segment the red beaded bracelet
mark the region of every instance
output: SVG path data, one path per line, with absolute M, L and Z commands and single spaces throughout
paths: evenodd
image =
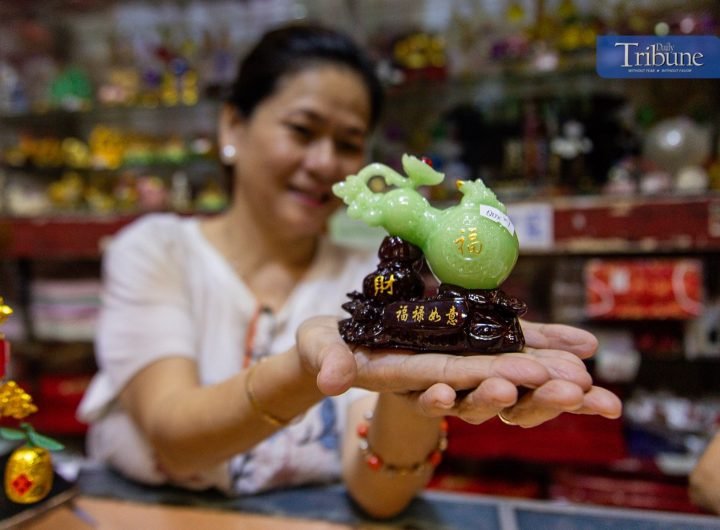
M 442 454 L 446 450 L 448 442 L 447 431 L 448 433 L 448 422 L 443 418 L 440 424 L 440 433 L 436 447 L 429 453 L 425 460 L 405 466 L 400 466 L 393 464 L 386 463 L 379 455 L 374 452 L 368 441 L 369 422 L 361 422 L 357 427 L 357 434 L 359 438 L 359 448 L 364 455 L 367 466 L 374 471 L 384 471 L 393 474 L 403 475 L 414 474 L 418 475 L 429 469 L 433 469 L 439 465 L 442 459 Z

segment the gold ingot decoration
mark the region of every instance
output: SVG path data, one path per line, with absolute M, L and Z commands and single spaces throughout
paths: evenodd
M 59 180 L 53 182 L 48 186 L 47 193 L 48 197 L 54 206 L 65 209 L 78 208 L 81 202 L 84 186 L 85 186 L 81 175 L 74 171 L 68 171 L 63 174 Z
M 4 381 L 0 387 L 0 417 L 12 417 L 16 419 L 22 419 L 34 413 L 38 410 L 32 401 L 31 395 L 27 393 L 13 381 Z
M 12 308 L 4 303 L 4 299 L 0 296 L 0 325 L 4 324 L 9 316 L 13 313 Z
M 101 169 L 116 169 L 121 165 L 126 147 L 126 140 L 123 134 L 118 129 L 103 125 L 96 125 L 91 132 L 88 143 L 90 148 L 91 158 L 91 164 L 94 168 Z
M 16 503 L 27 504 L 40 501 L 50 492 L 53 482 L 53 468 L 50 453 L 47 449 L 27 445 L 23 445 L 12 452 L 5 468 L 4 485 L 5 491 L 9 499 Z
M 91 163 L 91 155 L 89 147 L 87 144 L 78 138 L 69 137 L 62 140 L 61 147 L 65 163 L 69 167 L 81 169 L 90 167 Z
M 11 441 L 24 440 L 24 444 L 16 448 L 10 455 L 5 466 L 4 479 L 4 488 L 7 499 L 13 503 L 28 504 L 39 502 L 49 494 L 53 484 L 54 472 L 50 451 L 63 449 L 63 445 L 57 441 L 36 432 L 30 423 L 20 423 L 20 429 L 5 427 L 0 427 L 0 438 Z M 0 417 L 10 417 L 21 419 L 36 412 L 38 408 L 33 404 L 31 396 L 12 380 L 5 380 L 0 385 Z M 4 303 L 4 299 L 0 296 L 0 324 L 1 326 L 14 311 Z M 0 332 L 0 350 L 3 366 L 9 356 L 9 343 Z M 3 372 L 0 376 L 4 376 L 4 365 Z

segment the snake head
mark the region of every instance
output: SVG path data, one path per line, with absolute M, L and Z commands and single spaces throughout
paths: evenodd
M 404 154 L 401 159 L 404 172 L 408 177 L 413 188 L 425 185 L 436 185 L 441 183 L 444 179 L 444 174 L 435 170 L 428 164 L 412 155 Z
M 362 193 L 367 191 L 367 186 L 358 175 L 350 175 L 343 181 L 337 183 L 332 186 L 332 190 L 335 195 L 343 200 L 344 203 L 348 205 L 355 201 Z
M 483 204 L 494 207 L 507 214 L 506 206 L 498 200 L 494 192 L 484 184 L 482 180 L 479 179 L 474 181 L 468 181 L 458 180 L 456 184 L 463 197 L 461 202 L 468 205 L 479 204 Z

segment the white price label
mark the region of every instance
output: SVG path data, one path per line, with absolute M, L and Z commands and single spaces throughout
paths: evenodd
M 508 216 L 497 209 L 493 207 L 485 205 L 480 205 L 480 211 L 481 215 L 487 218 L 500 224 L 514 236 L 515 228 L 512 222 Z

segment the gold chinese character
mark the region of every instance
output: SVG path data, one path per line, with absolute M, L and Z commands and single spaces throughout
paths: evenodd
M 413 309 L 412 316 L 412 320 L 416 322 L 422 322 L 424 319 L 424 306 L 420 305 L 418 305 Z
M 465 239 L 464 235 L 461 235 L 461 236 L 454 240 L 454 242 L 456 245 L 459 253 L 463 255 L 464 255 L 464 249 Z M 466 233 L 464 229 L 460 229 L 461 234 L 462 234 Z
M 453 325 L 453 326 L 457 324 L 457 312 L 455 306 L 451 306 L 450 310 L 449 311 L 446 315 L 448 318 L 447 322 L 449 325 Z
M 408 306 L 406 305 L 402 305 L 396 312 L 396 316 L 398 321 L 403 321 L 403 322 L 407 321 L 408 317 Z
M 465 252 L 475 254 L 479 254 L 482 248 L 482 244 L 478 240 L 477 227 L 472 227 L 467 230 L 467 238 L 465 237 L 466 231 L 463 227 L 459 231 L 461 235 L 457 238 L 454 241 L 460 254 L 465 256 Z
M 482 248 L 482 244 L 478 241 L 477 228 L 473 227 L 469 229 L 469 234 L 468 236 L 469 242 L 467 246 L 467 252 L 475 254 L 479 254 Z
M 375 276 L 374 281 L 375 295 L 386 292 L 387 294 L 392 295 L 393 293 L 393 285 L 395 281 L 394 275 L 392 273 L 387 280 L 381 275 Z
M 433 307 L 433 308 L 428 317 L 428 319 L 432 322 L 437 322 L 441 320 L 441 317 L 438 312 L 437 307 Z

